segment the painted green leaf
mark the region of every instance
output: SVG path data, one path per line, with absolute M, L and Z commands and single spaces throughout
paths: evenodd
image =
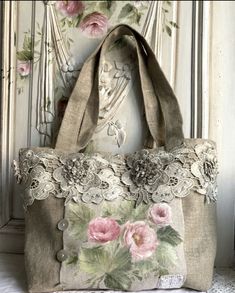
M 168 226 L 161 228 L 157 231 L 158 238 L 162 241 L 169 243 L 170 245 L 175 246 L 179 245 L 182 241 L 180 234 L 174 229 L 169 225 Z
M 142 14 L 140 13 L 136 13 L 136 22 L 139 26 L 140 24 L 140 22 Z
M 21 61 L 29 61 L 33 59 L 33 55 L 31 51 L 19 51 L 15 54 L 17 54 L 17 59 Z
M 111 7 L 114 3 L 114 1 L 112 0 L 108 0 L 106 1 L 107 3 L 107 9 L 110 9 Z
M 130 24 L 134 24 L 132 23 L 140 25 L 140 22 L 142 14 L 136 9 L 137 10 L 132 10 L 134 11 L 127 16 L 128 22 Z
M 135 207 L 135 205 L 134 201 L 122 201 L 119 206 L 115 206 L 108 204 L 107 203 L 104 207 L 102 216 L 107 217 L 107 216 L 111 216 L 118 221 L 119 224 L 124 224 L 128 221 L 132 221 L 132 222 L 140 220 L 145 220 L 147 216 L 147 211 L 149 207 L 148 205 L 142 204 L 137 207 Z
M 80 253 L 79 258 L 80 270 L 84 272 L 95 276 L 96 278 L 103 275 L 108 271 L 109 271 L 109 267 L 113 264 L 110 263 L 110 256 L 108 252 L 103 249 L 103 247 L 97 247 L 93 248 L 83 248 Z
M 125 10 L 126 14 L 125 17 L 120 17 L 120 16 L 122 12 L 121 10 L 119 17 L 120 19 L 122 18 L 126 18 L 129 24 L 136 24 L 140 25 L 140 21 L 141 19 L 142 13 L 140 13 L 134 6 L 131 11 L 131 9 L 129 9 Z M 127 4 L 128 5 L 132 6 L 133 5 Z
M 127 4 L 122 8 L 118 17 L 119 19 L 124 18 L 126 18 L 129 14 L 133 12 L 133 10 L 136 10 L 136 8 L 132 5 L 128 3 L 129 4 Z
M 161 243 L 157 248 L 155 255 L 157 262 L 158 260 L 159 265 L 161 268 L 161 270 L 165 269 L 165 270 L 173 265 L 176 265 L 177 263 L 177 258 L 178 260 L 177 254 L 175 248 L 166 242 L 161 242 Z
M 79 24 L 83 17 L 83 14 L 78 15 L 75 19 L 74 17 L 73 23 L 73 27 L 78 27 Z
M 169 271 L 165 268 L 163 268 L 159 267 L 158 274 L 161 276 L 170 274 L 169 273 Z
M 31 51 L 32 49 L 32 43 L 31 36 L 29 36 L 25 35 L 23 45 L 23 50 L 26 51 Z
M 177 25 L 178 24 L 172 21 L 169 22 L 173 27 L 178 29 L 180 27 Z
M 112 270 L 110 270 L 114 272 L 120 271 L 124 271 L 126 272 L 130 270 L 131 268 L 131 256 L 129 250 L 126 248 L 118 248 L 120 249 L 116 249 L 115 254 L 113 254 L 112 259 L 113 263 L 112 264 Z
M 134 220 L 132 221 L 145 220 L 147 217 L 147 212 L 149 208 L 149 206 L 145 204 L 142 204 L 137 207 L 138 208 L 134 208 L 132 209 L 131 218 Z
M 99 12 L 106 14 L 107 14 L 108 11 L 106 10 L 108 10 L 112 7 L 111 6 L 108 2 L 110 1 L 98 1 L 97 5 L 98 3 L 97 9 L 98 7 Z
M 113 271 L 112 273 L 108 274 L 106 274 L 104 281 L 104 282 L 108 289 L 109 288 L 119 290 L 128 290 L 130 287 L 132 282 L 130 278 L 126 273 L 125 271 Z
M 167 24 L 166 27 L 165 26 L 167 34 L 171 37 L 172 33 L 172 30 L 171 29 Z
M 84 204 L 80 204 L 70 203 L 68 206 L 67 218 L 69 222 L 69 232 L 73 235 L 82 240 L 86 240 L 87 236 L 87 231 L 88 225 L 91 220 L 94 216 L 94 212 L 86 205 Z
M 135 263 L 134 269 L 135 267 L 136 273 L 134 270 L 134 274 L 137 275 L 145 277 L 143 278 L 148 278 L 151 273 L 156 269 L 157 269 L 158 264 L 156 263 L 158 262 L 154 260 L 156 259 L 151 258 L 151 259 Z
M 104 278 L 105 285 L 109 288 L 113 289 L 126 290 L 130 287 L 131 283 L 131 279 L 128 273 L 131 269 L 131 256 L 129 252 L 126 248 L 120 248 L 114 249 L 115 244 L 111 244 L 107 251 L 104 246 L 102 246 L 91 248 L 82 248 L 79 258 L 80 270 L 86 273 L 91 275 L 90 281 L 99 279 Z
M 97 7 L 98 3 L 97 2 L 99 1 L 87 1 L 85 8 L 85 14 L 87 15 L 95 11 L 97 11 Z
M 83 14 L 87 15 L 91 13 L 96 12 L 106 15 L 109 19 L 110 18 L 112 14 L 115 10 L 116 6 L 116 1 L 87 1 L 85 9 L 85 13 Z

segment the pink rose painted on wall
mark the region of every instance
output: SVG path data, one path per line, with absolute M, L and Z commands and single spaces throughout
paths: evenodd
M 136 221 L 138 222 L 130 223 L 126 223 L 123 237 L 125 245 L 129 247 L 133 260 L 138 261 L 140 261 L 149 257 L 154 253 L 158 245 L 156 232 L 147 224 L 143 221 Z
M 120 234 L 120 228 L 119 224 L 114 220 L 115 219 L 98 217 L 98 218 L 93 219 L 89 224 L 88 229 L 88 239 L 91 241 L 99 243 L 106 243 L 110 241 L 112 241 L 118 238 Z
M 24 77 L 28 76 L 31 70 L 31 66 L 30 62 L 20 62 L 22 63 L 18 63 L 17 68 L 17 72 L 23 77 Z
M 108 18 L 106 15 L 96 12 L 89 14 L 81 21 L 79 26 L 84 35 L 91 38 L 98 38 L 103 36 L 107 33 L 108 29 Z
M 164 203 L 158 203 L 153 205 L 149 212 L 149 215 L 152 221 L 156 224 L 160 226 L 165 226 L 171 224 L 172 220 L 172 215 L 171 208 L 168 204 Z
M 80 14 L 84 11 L 85 6 L 82 1 L 56 1 L 56 9 L 62 14 L 65 16 L 72 17 L 74 17 Z

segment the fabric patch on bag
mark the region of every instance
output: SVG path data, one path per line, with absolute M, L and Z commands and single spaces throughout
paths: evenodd
M 185 281 L 185 277 L 182 275 L 165 275 L 160 277 L 157 288 L 162 289 L 170 289 L 181 288 L 183 285 Z

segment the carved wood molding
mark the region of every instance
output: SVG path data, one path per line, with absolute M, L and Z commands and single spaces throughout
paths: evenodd
M 23 220 L 12 219 L 12 184 L 13 176 L 11 168 L 11 163 L 13 159 L 14 145 L 14 126 L 16 78 L 16 38 L 17 16 L 17 1 L 2 1 L 0 4 L 1 24 L 0 22 L 1 48 L 1 78 L 0 82 L 1 94 L 0 117 L 1 121 L 0 144 L 1 149 L 0 156 L 0 191 L 1 189 L 0 198 L 0 251 L 11 252 L 18 252 L 22 251 L 23 235 L 24 225 Z M 20 240 L 17 239 L 18 235 Z
M 211 5 L 210 1 L 192 1 L 192 47 L 191 70 L 191 138 L 208 138 L 209 130 L 209 87 L 210 81 L 209 82 L 210 73 L 209 75 L 210 46 L 210 37 Z

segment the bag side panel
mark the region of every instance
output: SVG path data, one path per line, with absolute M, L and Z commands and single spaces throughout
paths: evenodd
M 212 203 L 208 205 L 204 201 L 204 196 L 200 196 L 195 192 L 193 192 L 183 200 L 183 208 L 185 224 L 185 253 L 187 268 L 187 278 L 185 284 L 186 287 L 202 291 L 208 290 L 212 285 L 214 263 L 216 252 L 216 221 L 215 204 Z

